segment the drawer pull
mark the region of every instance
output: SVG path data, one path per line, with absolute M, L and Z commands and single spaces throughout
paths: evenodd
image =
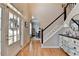
M 76 53 L 73 54 L 76 55 Z
M 73 48 L 76 49 L 76 47 Z
M 76 41 L 73 42 L 76 43 Z

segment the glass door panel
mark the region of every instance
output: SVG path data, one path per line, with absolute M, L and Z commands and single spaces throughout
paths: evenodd
M 13 37 L 9 37 L 8 44 L 9 45 L 13 44 Z
M 14 36 L 13 31 L 13 26 L 14 28 L 13 21 L 13 14 L 11 13 L 9 13 L 9 23 L 8 27 L 9 25 L 8 30 L 8 45 L 14 44 L 13 43 L 13 34 Z
M 9 25 L 8 37 L 9 41 L 8 39 L 8 44 L 10 45 L 18 41 L 19 39 L 20 41 L 20 29 L 21 31 L 20 26 L 20 17 L 19 19 L 18 15 L 12 14 L 10 11 L 9 13 L 9 23 L 8 27 Z
M 20 26 L 21 26 L 20 23 L 20 18 L 18 16 L 17 20 L 18 20 L 17 26 L 18 24 L 17 35 L 17 39 L 20 40 L 20 29 L 21 31 Z
M 17 40 L 17 31 L 15 29 L 14 34 L 14 42 L 18 41 Z

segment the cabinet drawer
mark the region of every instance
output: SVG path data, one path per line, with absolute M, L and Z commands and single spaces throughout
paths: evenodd
M 73 49 L 79 53 L 79 46 L 74 45 L 76 46 L 72 47 L 75 48 Z
M 63 41 L 69 42 L 66 44 L 73 44 L 74 43 L 74 39 L 66 37 L 64 37 Z
M 77 45 L 79 46 L 79 40 L 73 39 L 71 39 L 71 42 L 70 40 L 68 44 L 72 44 Z
M 69 49 L 68 54 L 72 56 L 79 56 L 79 53 L 76 51 L 72 49 Z
M 75 40 L 73 41 L 74 43 L 75 44 L 79 46 L 79 40 Z
M 68 47 L 75 50 L 79 52 L 79 46 L 78 46 L 74 44 L 69 44 Z
M 62 39 L 70 42 L 71 40 L 71 38 L 66 37 L 62 37 L 64 38 Z
M 65 37 L 62 39 L 69 42 L 69 44 L 75 44 L 79 45 L 79 40 L 78 40 L 71 38 Z

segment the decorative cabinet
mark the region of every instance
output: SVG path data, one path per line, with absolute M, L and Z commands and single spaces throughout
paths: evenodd
M 78 56 L 79 54 L 79 42 L 78 38 L 74 38 L 68 37 L 66 35 L 62 35 L 59 37 L 61 37 L 60 41 L 62 41 L 59 43 L 62 43 L 60 46 L 66 53 L 72 56 Z
M 68 54 L 72 56 L 79 56 L 79 14 L 77 14 L 73 16 L 70 21 L 67 25 L 69 26 L 67 27 L 65 27 L 65 29 L 62 34 L 58 34 L 60 35 L 60 47 Z

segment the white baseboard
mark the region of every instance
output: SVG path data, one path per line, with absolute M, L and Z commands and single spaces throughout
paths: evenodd
M 61 48 L 58 46 L 45 46 L 41 45 L 41 48 Z

